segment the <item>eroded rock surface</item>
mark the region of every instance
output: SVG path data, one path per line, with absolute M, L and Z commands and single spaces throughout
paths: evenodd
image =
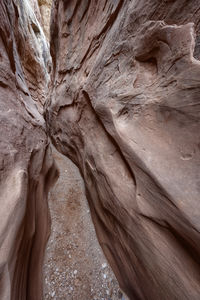
M 49 39 L 49 32 L 50 22 L 51 10 L 52 0 L 37 0 L 39 5 L 41 18 L 41 22 L 44 30 L 45 36 L 46 34 L 47 39 Z
M 0 4 L 0 137 L 0 202 L 1 206 L 0 211 L 0 300 L 25 300 L 30 299 L 37 300 L 42 299 L 42 270 L 43 256 L 47 239 L 49 234 L 50 224 L 47 202 L 47 195 L 49 188 L 57 176 L 57 170 L 54 164 L 47 136 L 45 123 L 42 113 L 49 80 L 48 66 L 51 62 L 48 46 L 45 40 L 43 32 L 36 16 L 36 6 L 32 7 L 33 2 L 26 1 L 2 0 Z
M 51 51 L 53 59 L 53 70 L 52 93 L 47 108 L 46 117 L 53 142 L 59 151 L 68 156 L 78 166 L 85 181 L 88 201 L 99 241 L 123 289 L 131 299 L 165 300 L 174 299 L 199 299 L 200 289 L 200 259 L 199 184 L 200 148 L 199 97 L 200 87 L 199 38 L 200 2 L 193 0 L 161 1 L 157 0 L 145 1 L 112 0 L 98 1 L 74 1 L 54 0 L 51 34 Z

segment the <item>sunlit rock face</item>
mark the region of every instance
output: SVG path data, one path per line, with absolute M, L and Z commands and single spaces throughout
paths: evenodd
M 41 22 L 43 26 L 44 32 L 48 40 L 49 38 L 49 26 L 50 22 L 51 10 L 52 0 L 38 0 L 38 2 L 40 10 L 41 18 Z
M 131 299 L 165 300 L 174 299 L 199 299 L 200 291 L 199 263 L 200 259 L 200 203 L 199 199 L 200 135 L 199 111 L 200 79 L 199 46 L 200 2 L 195 0 L 187 1 L 161 1 L 157 0 L 145 1 L 112 0 L 100 1 L 74 1 L 54 0 L 51 30 L 51 51 L 53 63 L 52 93 L 47 106 L 46 118 L 52 139 L 58 150 L 72 159 L 79 168 L 86 184 L 87 195 L 99 241 L 119 281 L 122 288 Z
M 42 299 L 42 276 L 41 269 L 45 246 L 49 233 L 49 215 L 47 205 L 47 195 L 49 188 L 57 176 L 57 171 L 52 158 L 46 131 L 45 123 L 42 113 L 49 80 L 48 67 L 51 62 L 48 46 L 44 38 L 44 34 L 29 1 L 1 0 L 0 5 L 0 152 L 0 201 L 1 205 L 0 214 L 0 300 L 13 300 Z

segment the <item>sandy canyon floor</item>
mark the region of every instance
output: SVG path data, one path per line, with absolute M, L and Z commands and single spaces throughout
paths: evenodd
M 44 299 L 69 300 L 112 300 L 125 299 L 121 292 L 116 279 L 106 260 L 97 240 L 88 205 L 84 192 L 84 183 L 77 168 L 71 161 L 54 150 L 53 154 L 60 171 L 60 177 L 50 193 L 49 202 L 52 224 L 51 235 L 47 244 L 44 267 Z

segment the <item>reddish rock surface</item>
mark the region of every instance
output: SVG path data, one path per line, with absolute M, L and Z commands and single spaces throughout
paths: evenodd
M 46 131 L 45 122 L 42 113 L 49 77 L 47 70 L 50 62 L 49 50 L 40 25 L 37 20 L 35 14 L 28 1 L 1 0 L 0 5 L 0 153 L 0 234 L 0 300 L 37 300 L 42 299 L 42 268 L 44 251 L 50 228 L 49 215 L 47 204 L 47 194 L 50 186 L 55 180 L 57 173 L 53 160 Z
M 28 300 L 53 299 L 77 299 L 104 298 L 121 299 L 122 295 L 119 289 L 117 282 L 110 268 L 107 264 L 96 239 L 85 200 L 83 185 L 78 175 L 74 176 L 79 178 L 78 183 L 73 185 L 73 180 L 62 176 L 52 193 L 55 197 L 52 215 L 52 232 L 46 255 L 47 259 L 51 256 L 50 267 L 45 265 L 44 276 L 49 285 L 42 286 L 43 257 L 47 240 L 50 233 L 50 217 L 47 204 L 47 197 L 48 191 L 58 174 L 52 157 L 43 116 L 43 107 L 48 89 L 51 69 L 51 59 L 49 53 L 49 47 L 42 29 L 41 24 L 45 27 L 45 32 L 48 38 L 48 25 L 50 1 L 29 1 L 4 1 L 0 2 L 0 102 L 1 110 L 0 115 L 1 129 L 0 148 L 1 152 L 0 163 L 0 199 L 1 203 L 0 220 L 0 300 Z M 78 173 L 68 159 L 69 170 L 72 175 Z M 63 229 L 63 239 L 56 240 Z M 61 169 L 67 165 L 64 159 L 61 163 Z M 70 251 L 70 264 L 65 254 Z M 67 276 L 60 278 L 61 270 Z M 59 161 L 59 154 L 55 157 Z M 53 284 L 55 279 L 57 285 Z
M 200 74 L 200 21 L 200 3 L 196 0 L 137 0 L 133 1 L 125 0 L 55 0 L 53 6 L 51 33 L 51 50 L 53 65 L 51 89 L 50 85 L 51 59 L 47 42 L 41 26 L 45 26 L 49 15 L 50 1 L 1 0 L 0 5 L 0 145 L 0 300 L 42 300 L 42 266 L 45 247 L 50 231 L 50 220 L 47 202 L 47 194 L 58 174 L 49 146 L 48 133 L 59 151 L 70 158 L 78 167 L 85 182 L 87 198 L 99 242 L 122 288 L 131 299 L 150 300 L 188 299 L 199 300 L 200 290 L 200 234 L 199 208 L 200 126 L 199 110 Z M 44 103 L 48 135 L 43 114 Z M 76 268 L 73 277 L 79 276 Z M 48 37 L 47 26 L 45 32 Z
M 199 184 L 200 149 L 199 96 L 200 88 L 199 37 L 200 1 L 166 1 L 155 0 L 147 1 L 110 0 L 100 1 L 74 1 L 54 0 L 51 33 L 51 52 L 53 60 L 52 93 L 47 105 L 46 119 L 53 142 L 59 151 L 66 155 L 78 166 L 86 184 L 86 191 L 93 220 L 99 241 L 123 289 L 131 299 L 165 300 L 174 299 L 199 299 L 200 291 L 199 259 L 200 261 Z

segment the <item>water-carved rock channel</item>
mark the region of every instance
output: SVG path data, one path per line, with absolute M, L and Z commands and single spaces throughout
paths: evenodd
M 117 300 L 122 299 L 122 294 L 119 288 L 117 281 L 104 256 L 97 240 L 85 194 L 83 181 L 77 168 L 70 160 L 59 153 L 54 148 L 53 152 L 53 156 L 58 166 L 60 173 L 60 177 L 51 191 L 49 197 L 49 203 L 52 223 L 51 228 L 51 234 L 46 249 L 44 265 L 44 299 L 69 300 Z
M 124 298 L 119 291 L 119 286 L 131 300 L 200 300 L 200 78 L 200 0 L 53 0 L 51 10 L 51 0 L 0 0 L 0 300 L 113 300 Z M 100 249 L 99 244 L 112 269 L 112 273 Z M 58 180 L 58 170 L 55 161 L 60 169 L 60 177 Z M 51 15 L 51 29 L 49 34 L 50 11 Z M 56 152 L 52 144 L 63 156 Z

